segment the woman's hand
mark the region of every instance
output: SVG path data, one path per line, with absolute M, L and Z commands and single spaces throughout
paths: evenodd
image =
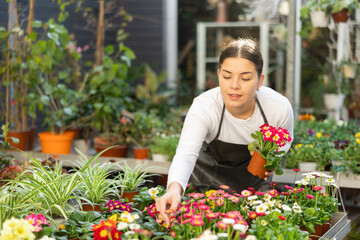
M 264 180 L 267 180 L 269 176 L 270 178 L 273 174 L 273 171 L 276 169 L 271 169 L 273 170 L 268 170 L 265 172 L 266 178 L 265 176 Z
M 166 193 L 156 201 L 156 208 L 159 212 L 159 219 L 164 221 L 168 224 L 170 224 L 170 219 L 168 213 L 169 209 L 171 213 L 175 213 L 176 210 L 181 200 L 181 197 L 183 190 L 180 184 L 176 182 L 172 182 L 169 186 Z

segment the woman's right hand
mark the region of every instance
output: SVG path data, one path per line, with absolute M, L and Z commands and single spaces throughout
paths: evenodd
M 176 211 L 178 206 L 181 201 L 181 197 L 183 190 L 180 184 L 176 182 L 172 182 L 169 186 L 166 193 L 156 201 L 156 208 L 159 212 L 159 219 L 166 222 L 169 226 L 170 222 L 170 218 L 168 213 L 170 209 L 170 213 L 174 214 Z

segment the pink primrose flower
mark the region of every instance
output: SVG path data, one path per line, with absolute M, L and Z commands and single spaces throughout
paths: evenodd
M 39 232 L 43 229 L 42 228 L 39 224 L 35 224 L 34 226 L 33 224 L 33 232 Z
M 270 189 L 268 192 L 270 196 L 274 197 L 278 195 L 278 191 L 275 189 Z
M 201 219 L 192 219 L 190 223 L 192 226 L 203 226 L 204 225 L 204 221 Z
M 216 205 L 218 206 L 222 206 L 224 203 L 225 202 L 223 198 L 221 197 L 222 198 L 218 198 L 216 201 Z
M 248 197 L 252 195 L 252 192 L 248 190 L 245 190 L 241 191 L 241 196 L 244 197 Z
M 314 191 L 318 191 L 322 190 L 322 187 L 320 186 L 314 186 L 313 189 Z
M 227 224 L 222 221 L 218 221 L 217 223 L 217 227 L 221 229 L 227 229 Z
M 308 194 L 305 196 L 309 199 L 314 199 L 314 196 L 313 196 L 309 194 Z

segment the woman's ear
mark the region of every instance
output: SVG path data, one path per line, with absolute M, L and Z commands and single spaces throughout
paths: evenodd
M 257 90 L 259 90 L 263 83 L 265 77 L 263 73 L 259 79 L 257 87 Z

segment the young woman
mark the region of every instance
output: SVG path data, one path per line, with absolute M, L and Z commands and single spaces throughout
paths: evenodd
M 262 56 L 254 41 L 247 39 L 240 39 L 232 42 L 226 46 L 220 54 L 218 71 L 219 87 L 209 90 L 195 98 L 187 114 L 182 131 L 177 151 L 169 171 L 167 191 L 156 203 L 160 219 L 169 223 L 169 216 L 164 212 L 168 209 L 175 211 L 180 201 L 188 182 L 192 183 L 197 190 L 216 189 L 221 185 L 230 186 L 230 190 L 240 191 L 249 187 L 253 187 L 257 189 L 265 188 L 270 184 L 264 180 L 253 175 L 246 170 L 251 157 L 247 147 L 254 139 L 250 136 L 253 132 L 260 130 L 260 126 L 266 123 L 277 128 L 281 127 L 287 129 L 293 139 L 293 111 L 288 99 L 270 88 L 262 86 L 264 75 L 262 74 L 263 62 Z M 288 151 L 292 142 L 288 142 L 281 150 Z M 272 175 L 271 170 L 267 176 Z

